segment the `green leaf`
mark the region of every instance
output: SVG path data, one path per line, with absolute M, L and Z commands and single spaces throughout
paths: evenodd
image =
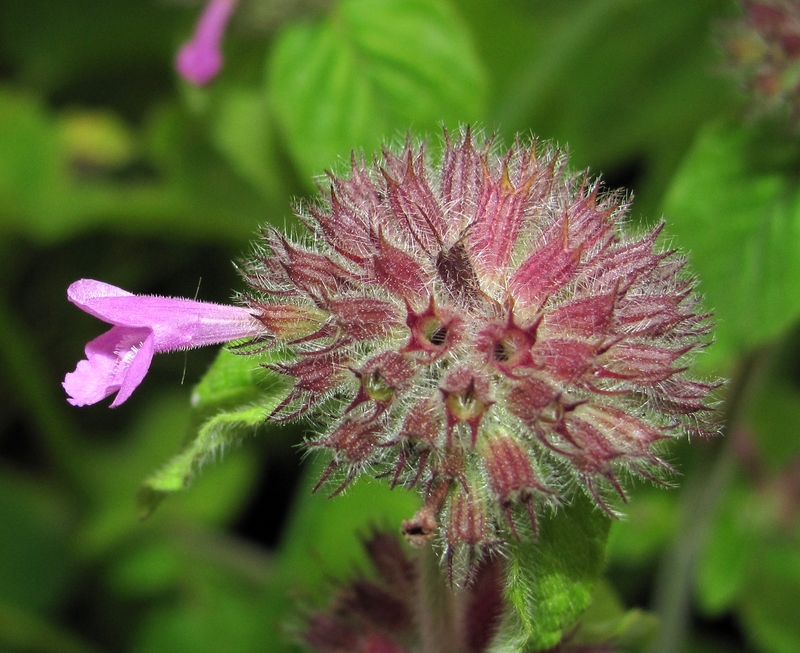
M 274 139 L 266 99 L 260 91 L 233 86 L 216 95 L 217 105 L 211 115 L 210 135 L 214 144 L 221 153 L 226 156 L 238 173 L 268 198 L 274 198 L 281 195 L 280 177 L 274 151 Z
M 241 355 L 222 348 L 212 365 L 193 390 L 191 399 L 192 407 L 202 415 L 225 408 L 239 407 L 246 403 L 251 403 L 277 391 L 276 384 L 282 377 L 263 366 L 283 361 L 283 353 L 273 349 L 258 355 Z
M 638 609 L 626 610 L 609 582 L 602 578 L 595 587 L 590 606 L 582 615 L 576 631 L 568 637 L 571 645 L 612 645 L 621 647 L 626 653 L 637 651 L 645 651 L 652 642 L 657 629 L 657 617 Z
M 610 521 L 588 498 L 578 495 L 572 504 L 561 508 L 550 518 L 542 521 L 538 542 L 512 542 L 506 552 L 508 561 L 506 598 L 511 605 L 491 650 L 497 652 L 546 649 L 555 645 L 561 640 L 565 630 L 574 625 L 581 613 L 590 605 L 593 589 L 603 569 Z
M 739 127 L 714 126 L 702 132 L 673 181 L 664 205 L 668 231 L 676 236 L 676 244 L 688 251 L 691 268 L 698 274 L 706 306 L 716 314 L 716 342 L 698 362 L 706 368 L 721 368 L 734 357 L 777 337 L 800 316 L 800 207 L 797 184 L 783 162 L 758 160 L 762 153 L 785 149 L 778 137 Z
M 705 0 L 701 2 L 663 2 L 659 0 L 571 0 L 567 12 L 561 0 L 538 0 L 534 3 L 517 0 L 491 4 L 481 0 L 463 0 L 460 7 L 471 28 L 492 80 L 489 124 L 498 128 L 508 140 L 517 132 L 533 129 L 540 137 L 569 145 L 571 166 L 620 177 L 635 184 L 634 212 L 653 216 L 664 191 L 699 126 L 707 122 L 732 100 L 733 86 L 713 69 L 720 55 L 712 37 L 713 27 L 730 5 L 726 0 Z
M 757 548 L 757 537 L 754 531 L 752 502 L 747 485 L 740 480 L 724 494 L 723 504 L 715 517 L 702 553 L 697 563 L 695 587 L 700 605 L 707 614 L 720 615 L 730 608 L 739 598 L 748 581 L 748 576 L 751 572 L 753 555 Z
M 203 420 L 194 438 L 168 463 L 145 481 L 138 495 L 138 500 L 142 516 L 148 516 L 168 494 L 187 488 L 195 474 L 206 461 L 221 454 L 224 449 L 264 424 L 270 414 L 285 397 L 292 385 L 286 378 L 262 367 L 266 357 L 251 355 L 236 355 L 224 349 L 193 393 L 192 404 Z M 209 411 L 216 411 L 208 417 Z
M 779 546 L 774 545 L 760 552 L 752 583 L 743 597 L 742 615 L 748 633 L 757 644 L 758 650 L 767 653 L 796 653 L 800 648 L 800 620 L 798 616 L 797 607 L 800 602 L 800 551 L 797 546 L 797 542 L 788 539 Z
M 464 26 L 450 6 L 443 0 L 343 0 L 336 4 L 329 18 L 313 24 L 306 23 L 291 25 L 278 36 L 270 61 L 269 94 L 290 151 L 304 178 L 309 180 L 357 147 L 370 151 L 412 128 L 416 132 L 438 131 L 442 123 L 451 127 L 483 117 L 486 92 L 484 73 Z

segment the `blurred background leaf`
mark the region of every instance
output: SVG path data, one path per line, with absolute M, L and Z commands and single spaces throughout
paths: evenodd
M 438 131 L 443 124 L 451 128 L 483 118 L 486 94 L 485 74 L 463 21 L 447 2 L 438 0 L 343 0 L 337 3 L 329 16 L 316 24 L 302 23 L 286 27 L 273 46 L 269 71 L 269 94 L 288 147 L 305 181 L 347 158 L 352 149 L 376 151 L 383 143 L 401 138 L 409 130 L 418 135 Z

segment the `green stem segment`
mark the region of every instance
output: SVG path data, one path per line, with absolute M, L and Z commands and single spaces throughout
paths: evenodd
M 680 508 L 678 536 L 664 558 L 657 578 L 654 596 L 655 609 L 660 621 L 659 635 L 648 653 L 682 653 L 686 648 L 686 639 L 688 635 L 695 564 L 705 543 L 719 505 L 735 473 L 736 465 L 732 436 L 767 365 L 769 356 L 759 351 L 744 360 L 731 384 L 725 403 L 723 438 L 714 458 L 700 465 L 685 487 Z

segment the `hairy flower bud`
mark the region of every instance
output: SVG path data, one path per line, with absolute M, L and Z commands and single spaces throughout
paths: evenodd
M 506 538 L 537 529 L 537 513 L 545 503 L 556 505 L 581 489 L 605 511 L 614 514 L 614 494 L 624 495 L 619 472 L 655 479 L 668 467 L 659 454 L 661 440 L 687 433 L 707 434 L 708 397 L 715 384 L 694 379 L 687 373 L 692 353 L 702 347 L 709 328 L 681 256 L 656 245 L 661 225 L 640 236 L 627 236 L 620 228 L 627 208 L 621 196 L 601 193 L 597 182 L 567 173 L 565 156 L 555 149 L 519 141 L 507 152 L 465 130 L 454 141 L 446 132 L 439 157 L 409 142 L 398 155 L 387 150 L 372 166 L 353 156 L 347 177 L 331 176 L 327 199 L 299 214 L 312 233 L 309 238 L 291 241 L 273 231 L 265 235 L 265 245 L 245 273 L 252 288 L 250 310 L 267 326 L 273 340 L 296 357 L 274 368 L 296 380 L 294 389 L 273 414 L 274 420 L 294 419 L 313 409 L 325 415 L 323 431 L 308 446 L 329 451 L 332 460 L 321 482 L 330 482 L 336 494 L 363 471 L 421 491 L 425 504 L 402 528 L 412 543 L 439 542 L 446 560 L 468 564 Z M 301 316 L 291 324 L 281 327 L 275 319 L 282 314 Z

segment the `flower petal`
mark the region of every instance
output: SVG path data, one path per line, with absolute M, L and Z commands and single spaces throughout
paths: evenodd
M 182 46 L 175 59 L 175 66 L 179 74 L 186 80 L 199 86 L 203 86 L 212 80 L 223 66 L 222 54 L 220 50 L 221 42 L 229 20 L 236 4 L 236 0 L 210 0 L 202 12 L 192 39 Z
M 109 407 L 115 408 L 128 399 L 134 390 L 143 380 L 148 370 L 154 354 L 154 337 L 151 331 L 139 346 L 133 345 L 124 355 L 119 364 L 120 372 L 123 376 L 121 385 L 118 394 Z
M 75 371 L 66 375 L 63 385 L 69 396 L 68 400 L 72 405 L 81 406 L 93 404 L 116 392 L 121 391 L 111 406 L 117 406 L 127 399 L 146 373 L 153 355 L 153 335 L 151 330 L 144 328 L 130 328 L 115 326 L 110 330 L 87 344 L 85 350 L 87 358 L 79 362 Z

